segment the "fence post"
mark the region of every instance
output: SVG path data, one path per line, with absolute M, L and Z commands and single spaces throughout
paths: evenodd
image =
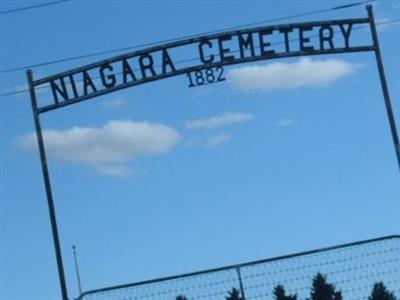
M 242 279 L 240 267 L 241 266 L 237 266 L 236 269 L 238 277 L 240 287 L 240 291 L 242 296 L 242 300 L 246 300 L 243 284 Z

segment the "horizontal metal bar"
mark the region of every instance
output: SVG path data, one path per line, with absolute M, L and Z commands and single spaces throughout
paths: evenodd
M 332 20 L 308 22 L 285 24 L 278 25 L 262 26 L 245 29 L 236 30 L 213 34 L 206 36 L 201 36 L 194 38 L 185 39 L 180 41 L 172 42 L 159 45 L 140 50 L 134 51 L 121 55 L 120 55 L 94 63 L 86 65 L 36 80 L 33 82 L 34 86 L 40 85 L 52 80 L 72 74 L 78 73 L 82 71 L 97 68 L 104 64 L 108 63 L 110 64 L 119 60 L 126 59 L 146 53 L 154 52 L 169 48 L 173 48 L 199 42 L 205 39 L 212 40 L 221 37 L 249 33 L 253 33 L 262 30 L 276 30 L 290 28 L 295 28 L 307 26 L 337 25 L 342 24 L 362 24 L 369 23 L 369 18 L 357 18 L 355 19 L 346 19 Z
M 210 67 L 227 66 L 256 61 L 276 59 L 282 58 L 303 56 L 320 55 L 346 53 L 372 51 L 374 50 L 374 46 L 359 46 L 355 47 L 308 51 L 307 52 L 301 51 L 278 53 L 270 57 L 254 56 L 235 60 L 231 62 L 217 62 L 188 67 L 169 73 L 161 74 L 140 80 L 116 86 L 74 99 L 70 101 L 65 101 L 39 108 L 37 112 L 43 113 L 86 100 L 103 95 L 119 90 L 134 86 L 135 86 L 150 82 L 167 78 L 176 76 Z
M 126 284 L 92 290 L 83 293 L 79 296 L 77 300 L 81 300 L 85 296 L 96 293 L 110 291 L 123 288 L 126 288 L 143 285 L 178 279 L 205 274 L 239 268 L 260 264 L 293 258 L 304 256 L 336 250 L 347 248 L 389 240 L 394 239 L 400 239 L 400 235 L 391 235 L 382 237 L 354 242 L 350 243 L 327 247 L 314 250 L 281 256 L 260 260 L 217 268 L 205 270 L 173 276 L 165 277 L 157 279 L 143 281 L 134 283 Z

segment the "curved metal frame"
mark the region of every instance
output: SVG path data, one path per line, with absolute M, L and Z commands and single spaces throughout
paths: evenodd
M 63 300 L 68 300 L 68 295 L 56 218 L 54 203 L 51 188 L 50 177 L 48 169 L 40 120 L 40 114 L 92 98 L 137 85 L 211 67 L 216 67 L 270 59 L 303 56 L 368 51 L 374 51 L 376 58 L 382 88 L 398 164 L 400 170 L 400 145 L 396 125 L 384 72 L 373 14 L 372 5 L 367 5 L 368 18 L 348 19 L 288 24 L 260 27 L 231 31 L 177 41 L 160 45 L 114 57 L 40 79 L 34 80 L 31 69 L 27 71 L 27 78 L 29 86 L 33 116 L 39 149 L 41 164 L 45 187 L 57 264 L 62 297 Z M 224 60 L 196 65 L 169 72 L 114 86 L 88 94 L 78 96 L 75 85 L 73 87 L 76 97 L 71 99 L 67 97 L 61 103 L 55 98 L 53 104 L 39 107 L 34 88 L 46 84 L 54 84 L 55 79 L 63 82 L 63 78 L 72 76 L 80 72 L 84 72 L 126 59 L 156 51 L 162 51 L 166 49 L 207 41 L 211 39 L 222 39 L 241 34 L 249 34 L 262 31 L 267 32 L 274 30 L 281 30 L 297 28 L 301 30 L 308 27 L 319 26 L 341 25 L 346 24 L 350 26 L 354 24 L 370 24 L 373 45 L 351 47 L 347 43 L 345 47 L 322 50 L 310 49 L 300 49 L 300 51 L 290 51 L 268 55 L 246 57 L 230 60 Z

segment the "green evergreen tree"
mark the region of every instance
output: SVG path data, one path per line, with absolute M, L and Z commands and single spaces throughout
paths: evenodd
M 232 289 L 232 290 L 228 292 L 229 296 L 224 298 L 226 298 L 226 300 L 245 300 L 241 297 L 239 289 L 233 288 Z
M 317 273 L 317 275 L 315 275 L 313 279 L 311 292 L 310 297 L 311 298 L 307 300 L 342 300 L 342 295 L 341 291 L 337 291 L 335 290 L 335 286 L 332 284 L 327 283 L 327 281 L 326 276 L 322 275 L 321 273 Z
M 388 291 L 386 287 L 382 282 L 379 282 L 374 284 L 371 294 L 368 298 L 368 300 L 396 300 L 396 299 L 395 295 L 391 292 Z
M 281 285 L 277 285 L 274 289 L 273 293 L 274 295 L 275 300 L 297 300 L 297 295 L 286 295 L 286 292 L 283 286 Z

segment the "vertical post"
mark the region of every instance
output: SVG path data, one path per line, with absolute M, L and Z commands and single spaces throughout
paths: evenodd
M 80 275 L 78 262 L 77 257 L 76 248 L 74 244 L 72 247 L 74 256 L 75 268 L 77 280 L 79 291 L 79 295 L 83 294 L 82 293 L 82 289 Z
M 240 266 L 236 267 L 236 269 L 238 276 L 239 283 L 241 295 L 241 298 L 244 300 L 246 299 L 243 285 L 241 273 L 240 267 L 238 267 Z
M 59 279 L 61 288 L 62 300 L 68 300 L 68 296 L 64 272 L 61 249 L 60 244 L 57 226 L 55 211 L 52 194 L 48 169 L 42 132 L 40 121 L 39 114 L 37 110 L 37 104 L 33 81 L 32 71 L 28 69 L 27 76 L 31 100 L 33 115 L 39 150 L 42 170 L 45 186 L 47 200 L 51 224 L 52 233 L 57 263 Z
M 381 53 L 376 29 L 373 11 L 372 5 L 367 5 L 366 7 L 368 14 L 372 37 L 377 64 L 385 103 L 387 114 L 389 121 L 393 141 L 399 169 L 400 171 L 400 147 L 399 138 L 397 133 L 396 124 L 388 90 Z

